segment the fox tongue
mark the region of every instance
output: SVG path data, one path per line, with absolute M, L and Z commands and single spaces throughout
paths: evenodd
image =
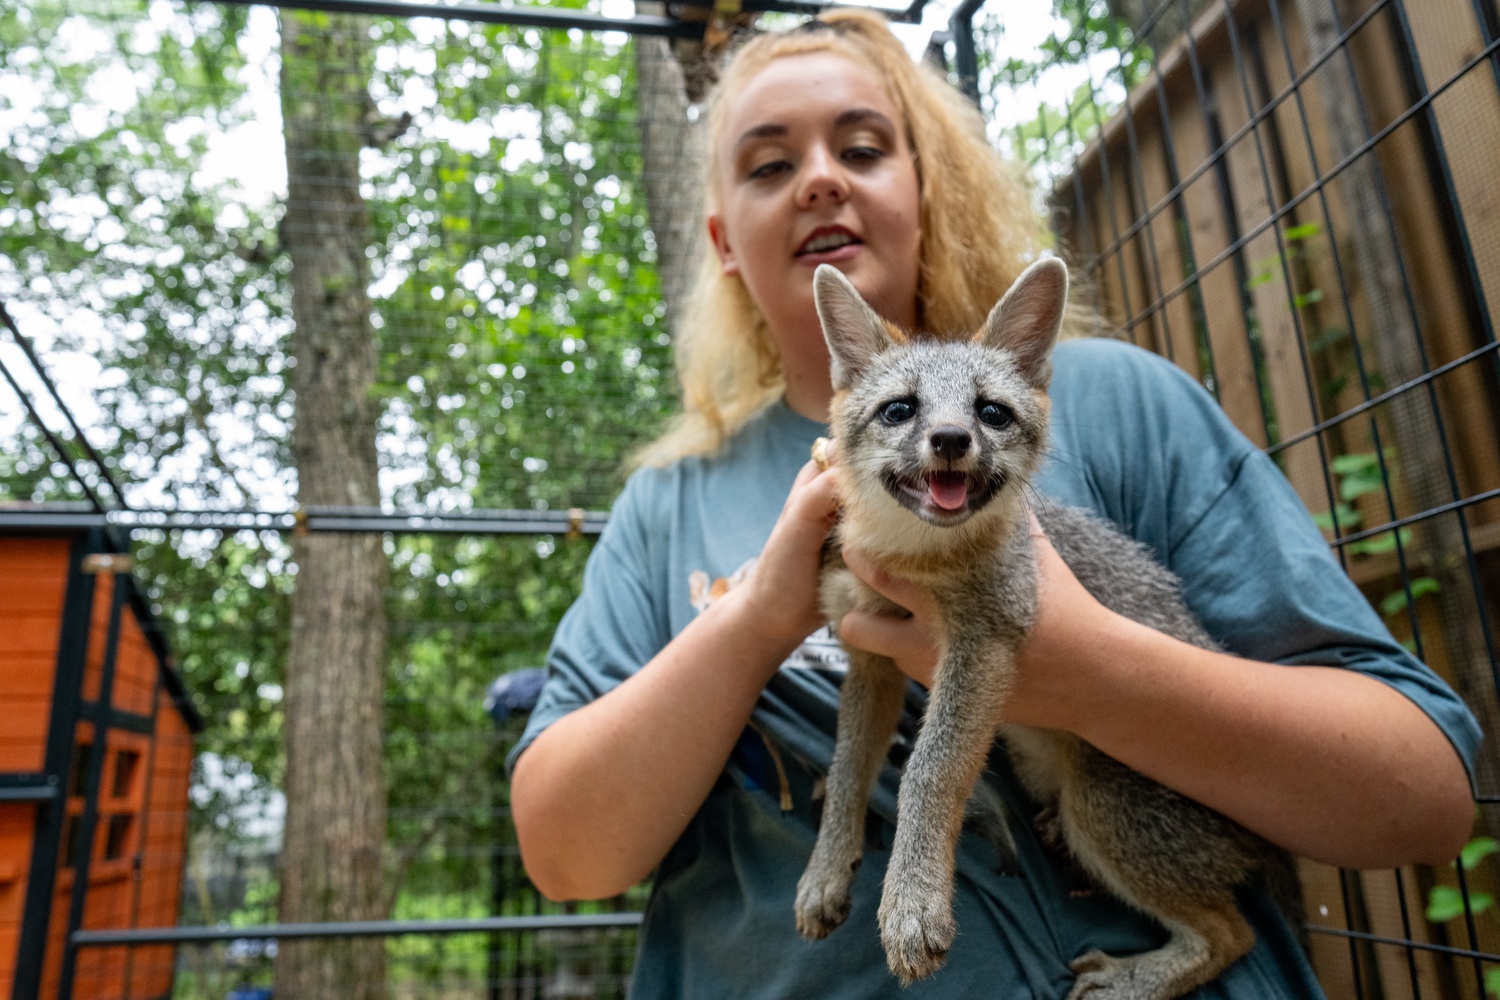
M 929 494 L 932 501 L 937 507 L 947 511 L 958 511 L 966 505 L 968 491 L 967 478 L 963 473 L 945 472 L 937 472 L 929 475 Z

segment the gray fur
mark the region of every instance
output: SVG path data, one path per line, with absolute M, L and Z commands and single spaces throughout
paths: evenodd
M 1015 656 L 1036 616 L 1035 567 L 1024 494 L 1045 453 L 1051 349 L 1066 297 L 1066 270 L 1045 260 L 1026 271 L 971 343 L 887 339 L 846 301 L 851 292 L 819 270 L 820 314 L 836 367 L 854 375 L 834 400 L 832 424 L 840 446 L 842 516 L 822 579 L 823 610 L 835 623 L 852 609 L 899 610 L 853 577 L 837 554 L 840 544 L 856 545 L 893 573 L 925 584 L 941 610 L 944 637 L 923 726 L 905 768 L 899 795 L 896 834 L 878 913 L 890 969 L 906 984 L 939 969 L 956 932 L 951 905 L 955 844 L 971 792 L 984 765 L 1011 682 Z M 1102 887 L 1161 922 L 1171 937 L 1158 951 L 1120 958 L 1093 952 L 1076 958 L 1071 1000 L 1170 1000 L 1211 979 L 1253 946 L 1254 936 L 1234 905 L 1233 891 L 1273 860 L 1276 850 L 1223 816 L 1127 768 L 1070 734 L 1008 725 L 1000 728 L 1021 781 L 1044 809 L 1038 821 L 1043 838 L 1062 846 Z M 865 805 L 899 715 L 904 678 L 890 660 L 851 648 L 820 834 L 796 895 L 797 926 L 806 937 L 821 939 L 841 924 L 850 910 L 849 889 L 861 857 Z M 1184 605 L 1177 580 L 1140 545 L 1085 511 L 1039 504 L 1035 510 L 1053 544 L 1086 589 L 1110 609 L 1203 649 L 1217 648 Z M 966 431 L 971 444 L 961 455 L 934 445 L 933 430 Z M 909 401 L 914 417 L 888 420 L 892 400 Z M 962 508 L 954 507 L 953 483 L 963 482 Z M 823 308 L 837 294 L 840 308 Z

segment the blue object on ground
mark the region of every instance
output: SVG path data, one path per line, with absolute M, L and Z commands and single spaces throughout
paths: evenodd
M 484 699 L 483 706 L 496 725 L 501 725 L 514 715 L 528 715 L 535 706 L 546 678 L 546 670 L 542 668 L 526 668 L 501 675 L 491 685 Z

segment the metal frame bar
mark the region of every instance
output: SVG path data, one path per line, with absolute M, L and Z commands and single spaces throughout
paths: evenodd
M 0 360 L 0 373 L 16 395 L 30 417 L 32 422 L 45 437 L 60 461 L 66 465 L 74 481 L 78 483 L 94 509 L 101 512 L 105 509 L 99 498 L 80 473 L 72 457 L 62 443 L 42 419 L 29 395 L 21 386 L 4 362 Z
M 94 465 L 99 475 L 110 488 L 118 504 L 123 507 L 129 507 L 122 491 L 112 476 L 103 458 L 92 445 L 71 410 L 63 400 L 57 387 L 40 360 L 29 338 L 22 334 L 2 302 L 0 302 L 0 322 L 11 334 L 30 362 L 34 370 L 67 420 L 76 439 Z M 21 389 L 7 371 L 6 376 L 17 393 L 21 395 Z M 27 408 L 36 419 L 36 413 L 27 400 Z M 79 481 L 87 491 L 88 486 Z
M 69 936 L 70 946 L 77 949 L 111 946 L 135 946 L 157 944 L 198 944 L 237 940 L 278 940 L 459 934 L 556 930 L 574 930 L 639 926 L 644 916 L 640 911 L 619 913 L 518 916 L 441 920 L 393 920 L 271 924 L 240 927 L 178 927 L 112 931 L 76 931 Z
M 0 803 L 34 802 L 43 803 L 53 802 L 59 798 L 59 790 L 56 783 L 45 773 L 35 772 L 33 773 L 18 773 L 0 774 Z
M 1472 958 L 1480 961 L 1500 963 L 1500 954 L 1460 948 L 1412 940 L 1405 940 L 1371 933 L 1327 927 L 1308 923 L 1305 928 L 1312 933 L 1341 937 L 1378 944 L 1385 944 L 1410 949 L 1432 952 L 1457 957 Z
M 427 17 L 558 30 L 617 31 L 633 35 L 702 38 L 706 22 L 656 15 L 635 15 L 630 18 L 613 18 L 584 12 L 525 5 L 509 6 L 473 0 L 458 0 L 448 3 L 395 0 L 193 0 L 242 6 L 259 6 L 373 16 L 410 18 Z M 814 2 L 810 0 L 742 0 L 741 9 L 748 12 L 774 12 L 814 16 L 846 4 Z M 927 0 L 914 0 L 906 9 L 862 5 L 900 23 L 920 23 Z M 681 0 L 686 6 L 712 9 L 712 0 Z
M 608 512 L 590 511 L 578 518 L 565 511 L 487 510 L 446 514 L 386 512 L 377 507 L 359 508 L 313 508 L 288 512 L 224 511 L 191 511 L 139 508 L 128 511 L 90 511 L 47 509 L 0 510 L 0 530 L 52 531 L 110 527 L 129 529 L 247 531 L 421 534 L 513 535 L 522 534 L 599 535 L 608 521 Z
M 977 106 L 980 101 L 978 86 L 978 63 L 972 28 L 973 17 L 983 5 L 984 0 L 964 0 L 950 17 L 948 32 L 955 48 L 954 68 L 957 76 L 957 87 Z

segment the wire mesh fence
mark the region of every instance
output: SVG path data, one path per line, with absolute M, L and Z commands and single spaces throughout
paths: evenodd
M 131 879 L 126 858 L 178 866 L 183 926 L 264 925 L 281 919 L 288 729 L 287 663 L 299 566 L 309 537 L 377 538 L 384 648 L 380 689 L 322 695 L 325 724 L 373 713 L 381 767 L 371 913 L 410 921 L 567 914 L 539 898 L 519 866 L 502 763 L 517 722 L 494 723 L 484 699 L 493 678 L 540 662 L 633 448 L 649 438 L 673 407 L 668 325 L 698 262 L 700 101 L 713 67 L 696 39 L 443 18 L 356 17 L 214 3 L 29 3 L 0 14 L 0 296 L 19 336 L 1 332 L 0 510 L 12 533 L 129 524 L 137 576 L 205 729 L 164 739 L 194 759 L 183 841 L 127 830 L 128 808 L 78 794 L 72 813 L 94 816 L 89 844 L 60 850 L 59 885 L 80 850 L 98 855 L 92 876 Z M 1500 153 L 1500 19 L 1489 0 L 1257 0 L 1061 1 L 1039 12 L 997 4 L 977 11 L 978 88 L 996 143 L 1030 164 L 1065 252 L 1124 337 L 1167 356 L 1212 391 L 1239 427 L 1276 459 L 1390 628 L 1461 692 L 1491 738 L 1480 764 L 1475 838 L 1457 866 L 1357 874 L 1303 865 L 1312 959 L 1330 997 L 1479 997 L 1500 990 L 1494 834 L 1497 830 L 1495 597 L 1500 516 L 1499 396 L 1491 305 L 1500 270 L 1493 165 Z M 389 996 L 616 996 L 625 992 L 635 932 L 614 928 L 391 936 L 379 949 Z M 367 400 L 377 432 L 373 493 L 320 498 L 292 438 L 295 398 L 320 347 L 294 340 L 295 254 L 340 258 L 365 301 L 345 322 L 369 344 Z M 55 938 L 38 982 L 42 995 L 250 997 L 269 987 L 288 939 L 72 948 Z M 90 887 L 90 905 L 51 912 L 53 932 L 146 925 Z M 312 630 L 359 640 L 367 624 L 325 617 Z M 582 912 L 639 911 L 643 887 Z M 55 395 L 20 349 L 24 337 L 55 380 Z

